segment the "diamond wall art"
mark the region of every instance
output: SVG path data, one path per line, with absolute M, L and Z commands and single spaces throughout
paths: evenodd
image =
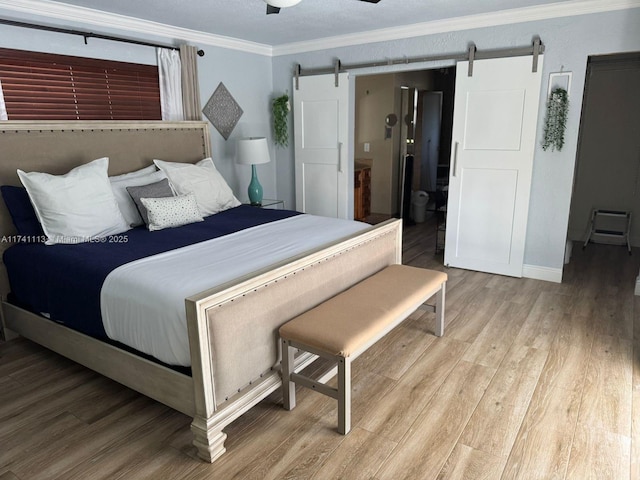
M 227 140 L 243 113 L 242 109 L 222 82 L 220 83 L 202 110 L 204 114 L 223 137 Z

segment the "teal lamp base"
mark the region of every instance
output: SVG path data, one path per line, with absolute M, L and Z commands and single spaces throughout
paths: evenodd
M 262 205 L 263 195 L 263 189 L 261 185 L 258 180 L 256 166 L 252 164 L 252 176 L 251 181 L 248 188 L 248 194 L 249 200 L 251 205 L 260 206 Z

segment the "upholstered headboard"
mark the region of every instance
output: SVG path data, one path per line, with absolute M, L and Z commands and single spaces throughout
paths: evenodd
M 16 170 L 45 172 L 55 174 L 64 174 L 74 167 L 104 156 L 109 157 L 109 174 L 114 175 L 129 172 L 150 165 L 154 159 L 178 162 L 195 162 L 211 155 L 210 135 L 207 122 L 126 122 L 84 121 L 80 122 L 56 121 L 2 121 L 0 125 L 0 185 L 20 185 Z M 4 203 L 0 200 L 0 238 L 15 234 L 13 223 Z M 4 300 L 9 290 L 6 271 L 0 259 L 0 294 Z M 0 243 L 0 255 L 11 245 L 5 241 Z

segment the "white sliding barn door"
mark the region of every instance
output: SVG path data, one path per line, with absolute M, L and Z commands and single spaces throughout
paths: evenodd
M 340 73 L 338 80 L 338 86 L 334 85 L 336 78 L 334 74 L 299 77 L 299 89 L 294 88 L 294 128 L 296 195 L 296 210 L 307 213 L 338 218 L 353 218 L 349 213 L 349 194 L 354 180 L 349 180 L 348 153 L 347 149 L 349 136 L 348 119 L 349 86 L 347 73 Z
M 458 62 L 457 69 L 453 132 L 444 263 L 449 266 L 519 277 L 522 273 L 536 132 L 540 95 L 542 56 L 539 57 L 537 73 L 532 73 L 532 56 L 480 60 L 473 62 L 473 77 L 468 77 L 468 62 Z

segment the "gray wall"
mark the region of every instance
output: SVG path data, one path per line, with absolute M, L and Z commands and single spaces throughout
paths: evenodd
M 588 93 L 584 103 L 573 199 L 572 200 L 569 227 L 569 238 L 584 242 L 590 227 L 590 216 L 593 208 L 626 211 L 630 211 L 633 220 L 640 218 L 640 166 L 638 134 L 640 130 L 640 60 L 631 61 L 619 59 L 617 64 L 601 61 L 592 64 L 587 89 Z M 621 231 L 627 219 L 608 218 L 608 222 L 598 222 L 600 228 Z M 632 221 L 630 239 L 632 246 L 640 246 L 640 222 Z M 593 240 L 604 243 L 621 243 L 621 238 L 597 236 Z
M 331 66 L 337 57 L 344 64 L 384 60 L 388 58 L 417 57 L 434 54 L 458 53 L 466 50 L 469 42 L 474 42 L 479 50 L 529 45 L 535 35 L 539 35 L 546 47 L 543 71 L 543 81 L 539 119 L 539 139 L 542 132 L 549 73 L 558 72 L 562 69 L 573 72 L 566 143 L 562 152 L 543 152 L 539 144 L 535 154 L 528 228 L 524 261 L 526 265 L 547 269 L 561 270 L 563 265 L 583 91 L 587 58 L 591 55 L 640 50 L 640 9 L 571 17 L 432 35 L 416 38 L 275 57 L 273 61 L 273 86 L 276 91 L 292 90 L 292 69 L 297 62 L 304 68 Z M 277 163 L 278 195 L 290 204 L 295 199 L 293 148 L 278 151 Z M 359 74 L 398 70 L 399 68 L 383 67 L 351 73 Z M 410 69 L 426 68 L 443 64 L 413 64 Z
M 541 106 L 544 107 L 549 72 L 573 71 L 571 101 L 565 147 L 562 152 L 543 152 L 539 146 L 535 154 L 525 264 L 550 269 L 562 269 L 568 220 L 587 57 L 592 55 L 640 50 L 640 8 L 630 10 L 454 32 L 272 58 L 210 46 L 201 46 L 207 54 L 198 60 L 202 103 L 206 102 L 219 82 L 223 81 L 244 110 L 244 116 L 227 142 L 212 128 L 212 142 L 215 162 L 238 196 L 242 197 L 249 180 L 249 168 L 234 165 L 235 140 L 242 136 L 270 136 L 270 99 L 285 92 L 292 93 L 292 73 L 294 64 L 300 62 L 305 68 L 330 66 L 337 57 L 345 64 L 444 53 L 456 53 L 466 50 L 469 41 L 475 42 L 479 50 L 527 45 L 535 34 L 540 36 L 547 49 L 544 62 Z M 81 37 L 35 31 L 0 25 L 0 47 L 23 49 L 145 63 L 155 63 L 155 52 L 150 48 L 90 39 L 86 46 Z M 286 201 L 287 206 L 295 206 L 295 186 L 293 145 L 284 149 L 272 149 L 272 163 L 259 166 L 259 175 L 267 197 L 275 196 Z M 358 74 L 408 70 L 397 67 L 362 70 Z M 444 62 L 439 64 L 414 64 L 411 69 L 428 68 L 451 64 Z M 53 20 L 23 17 L 23 20 L 51 24 Z M 4 12 L 0 8 L 0 17 L 15 18 L 15 12 Z M 541 108 L 538 122 L 541 127 L 545 110 Z M 72 28 L 84 28 L 80 25 L 66 24 Z M 140 34 L 142 40 L 153 40 Z M 168 39 L 155 39 L 165 44 Z
M 236 139 L 247 136 L 271 136 L 270 115 L 270 103 L 272 88 L 272 61 L 270 57 L 211 46 L 201 45 L 206 55 L 198 58 L 198 67 L 201 101 L 203 107 L 219 83 L 223 82 L 243 110 L 243 116 L 227 141 L 211 125 L 212 153 L 216 165 L 240 200 L 247 200 L 246 190 L 251 176 L 251 167 L 235 165 L 234 160 Z M 147 64 L 156 64 L 156 48 L 90 38 L 85 46 L 83 37 L 59 33 L 48 32 L 4 25 L 0 25 L 0 48 L 9 48 Z M 270 140 L 272 163 L 258 166 L 258 175 L 264 190 L 265 198 L 276 198 L 275 160 L 276 156 L 273 144 Z M 96 31 L 95 27 L 78 24 L 66 24 L 59 26 L 87 31 Z M 171 43 L 165 38 L 153 38 L 140 36 L 138 40 L 160 43 L 165 45 Z M 52 21 L 29 17 L 21 20 L 50 25 Z M 130 37 L 120 32 L 101 31 L 101 33 Z M 0 8 L 0 17 L 5 17 L 4 12 Z M 7 13 L 6 17 L 11 19 L 11 14 Z

